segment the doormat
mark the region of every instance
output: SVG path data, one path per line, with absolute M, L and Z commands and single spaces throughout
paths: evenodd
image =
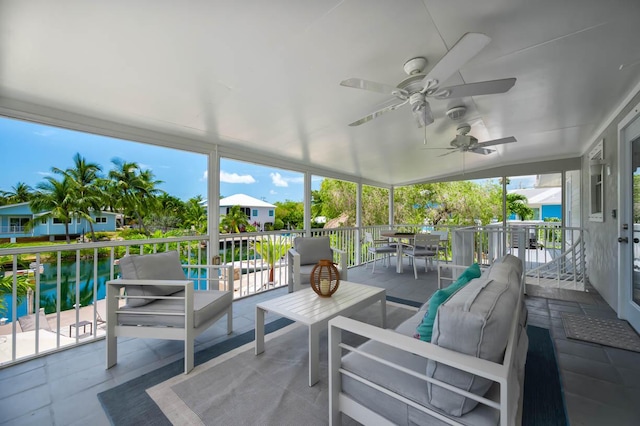
M 622 320 L 604 318 L 566 313 L 563 313 L 562 319 L 566 335 L 568 338 L 585 341 L 632 351 L 640 352 L 640 337 L 630 325 L 626 321 Z

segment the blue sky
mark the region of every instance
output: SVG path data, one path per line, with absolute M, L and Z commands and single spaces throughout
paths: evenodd
M 200 195 L 207 199 L 207 159 L 204 155 L 67 130 L 24 121 L 0 117 L 0 190 L 9 191 L 19 182 L 24 182 L 33 188 L 47 176 L 52 175 L 51 167 L 65 169 L 73 166 L 73 156 L 78 152 L 89 161 L 101 165 L 105 176 L 113 166 L 112 159 L 117 158 L 138 163 L 142 168 L 152 170 L 157 180 L 163 181 L 159 188 L 183 200 Z M 222 159 L 220 176 L 221 184 L 221 194 L 226 197 L 240 192 L 271 203 L 284 200 L 303 201 L 303 174 L 295 172 L 230 160 Z M 511 179 L 510 188 L 525 188 L 533 185 L 536 176 L 525 176 Z M 313 177 L 311 189 L 319 189 L 321 177 Z
M 13 119 L 0 118 L 0 190 L 9 191 L 19 182 L 24 182 L 34 188 L 45 176 L 52 175 L 51 167 L 65 169 L 73 166 L 73 157 L 77 151 L 89 161 L 101 165 L 105 176 L 113 166 L 112 159 L 117 158 L 138 163 L 142 168 L 152 170 L 157 180 L 164 181 L 159 188 L 183 200 L 199 195 L 207 199 L 207 159 L 204 155 L 67 130 Z M 303 201 L 303 175 L 299 173 L 224 159 L 221 162 L 221 195 L 226 196 L 242 193 L 271 202 L 290 200 Z M 319 187 L 319 180 L 314 179 L 313 188 Z

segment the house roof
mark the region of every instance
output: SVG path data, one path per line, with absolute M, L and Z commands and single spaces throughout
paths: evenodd
M 244 194 L 236 194 L 226 197 L 220 200 L 220 206 L 222 207 L 233 206 L 237 205 L 245 207 L 260 207 L 275 208 L 276 206 L 272 204 L 266 202 Z
M 515 193 L 523 195 L 527 197 L 528 204 L 531 205 L 539 204 L 541 205 L 558 204 L 558 205 L 562 204 L 562 187 L 552 187 L 550 188 L 539 188 L 517 189 L 508 190 L 507 193 Z
M 20 203 L 12 204 L 0 206 L 0 214 L 7 214 L 7 211 L 11 212 L 11 210 L 27 207 L 28 213 L 20 213 L 23 214 L 34 214 L 34 216 L 40 216 L 46 213 L 46 211 L 34 213 L 32 213 L 31 209 L 28 202 L 24 202 Z M 118 213 L 107 211 L 101 211 L 101 215 L 118 215 Z

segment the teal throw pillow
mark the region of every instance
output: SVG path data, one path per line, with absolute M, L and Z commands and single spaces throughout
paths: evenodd
M 428 309 L 421 323 L 417 328 L 415 337 L 427 342 L 430 342 L 432 337 L 433 327 L 439 306 L 457 291 L 473 279 L 481 276 L 480 266 L 475 262 L 461 274 L 458 279 L 446 288 L 437 290 L 430 299 Z

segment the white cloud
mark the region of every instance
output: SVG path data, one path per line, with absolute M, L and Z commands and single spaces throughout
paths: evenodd
M 51 130 L 43 129 L 45 130 L 35 131 L 34 134 L 36 135 L 44 137 L 48 137 L 55 134 L 56 133 L 55 130 Z
M 278 187 L 288 187 L 288 183 L 286 179 L 281 176 L 280 173 L 275 173 L 271 172 L 270 175 L 273 184 Z
M 201 176 L 200 181 L 207 181 L 208 179 L 208 170 L 205 170 L 202 177 Z
M 270 195 L 277 195 L 277 192 L 275 190 L 271 189 L 269 192 Z
M 52 176 L 52 173 L 50 172 L 45 172 L 39 171 L 36 173 L 42 176 Z
M 228 173 L 221 170 L 220 173 L 220 181 L 226 183 L 234 183 L 251 184 L 257 181 L 250 175 L 239 175 L 236 173 Z

